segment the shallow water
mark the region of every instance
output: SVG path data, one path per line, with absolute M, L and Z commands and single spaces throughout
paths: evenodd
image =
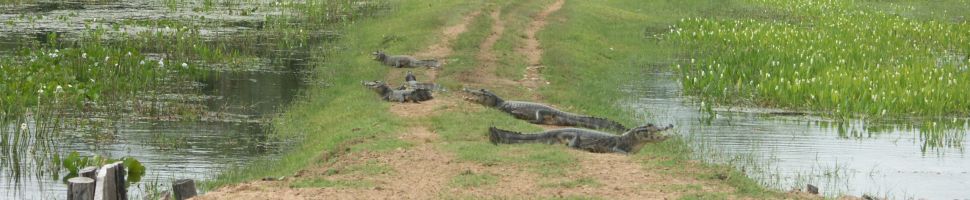
M 963 148 L 970 140 L 965 136 L 970 130 L 966 119 L 946 120 L 935 125 L 931 122 L 912 124 L 901 122 L 888 122 L 874 123 L 863 120 L 854 120 L 840 124 L 822 118 L 809 116 L 782 116 L 766 114 L 767 110 L 754 110 L 732 111 L 728 109 L 719 110 L 713 118 L 706 112 L 700 112 L 700 104 L 682 96 L 680 84 L 671 73 L 646 73 L 641 82 L 628 86 L 627 91 L 635 97 L 624 103 L 638 111 L 646 121 L 662 124 L 670 123 L 676 125 L 676 132 L 688 141 L 698 158 L 712 162 L 732 164 L 763 184 L 784 190 L 795 188 L 804 188 L 806 183 L 818 186 L 822 195 L 833 196 L 840 194 L 856 195 L 871 194 L 893 198 L 960 199 L 970 198 L 970 159 Z
M 63 155 L 76 150 L 82 155 L 106 155 L 113 158 L 131 156 L 139 160 L 146 168 L 146 174 L 138 184 L 129 187 L 129 196 L 143 196 L 143 188 L 157 183 L 163 191 L 174 179 L 189 178 L 199 180 L 211 178 L 228 167 L 237 166 L 264 155 L 276 153 L 284 142 L 269 136 L 271 129 L 260 119 L 271 116 L 294 99 L 305 84 L 302 72 L 263 72 L 228 72 L 216 73 L 199 82 L 203 84 L 202 95 L 210 97 L 203 101 L 208 116 L 198 121 L 176 121 L 145 119 L 122 120 L 111 123 L 109 131 L 116 131 L 112 140 L 94 142 L 85 137 L 80 137 L 82 130 L 64 130 L 54 148 Z M 56 177 L 48 172 L 29 169 L 33 167 L 28 155 L 21 155 L 26 162 L 18 163 L 24 172 L 18 183 L 10 167 L 4 168 L 0 176 L 0 198 L 35 199 L 65 198 L 66 185 L 61 183 L 61 179 L 67 172 L 63 170 Z M 17 126 L 9 125 L 8 129 L 16 130 Z M 34 123 L 29 126 L 34 130 Z
M 90 26 L 119 24 L 125 20 L 197 22 L 201 37 L 231 44 L 223 47 L 244 51 L 259 48 L 252 62 L 233 65 L 244 65 L 241 70 L 234 71 L 225 66 L 199 66 L 208 71 L 198 79 L 161 86 L 158 91 L 139 91 L 137 98 L 126 99 L 121 102 L 109 102 L 101 107 L 123 107 L 116 109 L 107 109 L 110 113 L 63 113 L 69 119 L 60 119 L 64 128 L 51 135 L 50 146 L 41 148 L 29 144 L 11 145 L 22 150 L 2 149 L 0 167 L 0 199 L 65 199 L 66 187 L 60 180 L 67 174 L 66 170 L 53 171 L 43 169 L 43 164 L 38 164 L 37 151 L 51 150 L 62 156 L 76 150 L 83 156 L 102 155 L 114 158 L 129 156 L 136 158 L 146 167 L 146 175 L 136 184 L 129 186 L 129 197 L 142 197 L 147 187 L 158 186 L 160 190 L 168 190 L 173 179 L 188 178 L 201 180 L 213 177 L 229 167 L 241 165 L 262 156 L 278 152 L 287 143 L 270 135 L 272 127 L 266 122 L 297 97 L 302 89 L 307 87 L 306 66 L 310 56 L 306 48 L 272 49 L 277 45 L 270 40 L 233 42 L 233 34 L 240 34 L 265 21 L 267 15 L 276 14 L 280 11 L 267 6 L 270 1 L 247 1 L 241 5 L 226 7 L 221 2 L 209 12 L 196 12 L 200 2 L 180 2 L 177 10 L 169 10 L 163 1 L 130 0 L 126 1 L 82 2 L 61 1 L 40 5 L 0 5 L 0 57 L 12 55 L 14 50 L 34 44 L 43 44 L 49 33 L 58 33 L 58 41 L 71 41 L 87 30 L 85 22 Z M 200 109 L 199 113 L 182 116 L 167 110 L 161 115 L 138 113 L 133 108 L 146 105 L 157 105 L 165 109 Z M 108 32 L 121 34 L 147 30 L 146 26 L 124 25 Z M 20 123 L 0 122 L 1 134 L 20 131 Z M 46 122 L 34 122 L 28 115 L 26 125 L 30 131 L 51 124 Z M 72 124 L 77 121 L 96 122 L 87 124 Z M 248 10 L 247 15 L 238 14 L 243 9 Z M 92 135 L 107 137 L 93 139 Z

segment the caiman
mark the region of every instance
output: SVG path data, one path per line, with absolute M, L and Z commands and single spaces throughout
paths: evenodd
M 424 101 L 432 99 L 431 91 L 426 89 L 392 89 L 383 82 L 381 81 L 372 81 L 370 82 L 362 82 L 363 85 L 371 89 L 376 92 L 381 96 L 383 100 L 387 101 L 398 102 L 410 102 L 419 103 L 420 101 Z
M 624 132 L 629 130 L 620 123 L 603 118 L 581 115 L 562 111 L 543 104 L 519 101 L 506 101 L 490 91 L 483 89 L 474 90 L 466 88 L 462 90 L 467 94 L 466 100 L 497 109 L 507 113 L 518 119 L 526 120 L 531 123 L 540 124 L 566 126 L 575 126 L 592 129 L 606 130 L 618 132 Z
M 538 143 L 553 144 L 564 144 L 570 147 L 596 153 L 611 153 L 634 154 L 638 152 L 646 143 L 659 142 L 664 141 L 669 137 L 659 132 L 671 129 L 674 125 L 669 125 L 665 127 L 658 127 L 652 124 L 631 129 L 620 135 L 615 135 L 593 130 L 577 128 L 568 128 L 546 131 L 533 134 L 526 134 L 490 127 L 489 132 L 489 139 L 491 143 L 496 144 Z
M 398 89 L 423 89 L 435 91 L 447 91 L 445 88 L 438 84 L 434 83 L 425 83 L 417 81 L 417 79 L 415 75 L 414 75 L 412 71 L 407 71 L 407 73 L 405 77 L 405 83 L 403 86 Z
M 382 50 L 377 51 L 372 53 L 375 60 L 379 61 L 383 64 L 389 66 L 399 68 L 418 67 L 422 66 L 430 68 L 435 68 L 439 67 L 439 62 L 435 59 L 428 59 L 420 60 L 412 56 L 406 55 L 388 55 Z

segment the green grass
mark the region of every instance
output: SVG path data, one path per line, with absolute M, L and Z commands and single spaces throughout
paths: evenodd
M 970 74 L 966 70 L 970 65 L 970 25 L 965 21 L 955 22 L 938 17 L 923 16 L 919 19 L 904 17 L 869 3 L 858 3 L 854 1 L 788 1 L 761 0 L 752 2 L 761 5 L 763 10 L 772 10 L 790 13 L 776 19 L 739 19 L 695 18 L 684 20 L 671 29 L 667 37 L 670 41 L 687 46 L 691 61 L 678 64 L 685 90 L 689 93 L 700 96 L 706 101 L 721 104 L 742 104 L 816 111 L 829 115 L 842 117 L 860 115 L 872 117 L 893 116 L 960 116 L 970 113 L 970 96 L 961 89 L 970 86 Z
M 776 15 L 772 13 L 750 12 L 754 7 L 742 1 L 718 1 L 698 0 L 673 2 L 657 1 L 631 1 L 617 0 L 604 2 L 569 1 L 562 10 L 552 15 L 548 28 L 538 34 L 545 51 L 543 61 L 547 66 L 543 76 L 552 83 L 541 91 L 551 103 L 574 108 L 593 115 L 608 116 L 630 126 L 648 123 L 634 117 L 635 113 L 624 110 L 618 104 L 627 94 L 622 89 L 623 85 L 637 84 L 637 78 L 643 73 L 668 70 L 667 66 L 677 61 L 680 51 L 685 51 L 684 46 L 663 42 L 657 35 L 668 31 L 669 26 L 674 25 L 684 18 L 703 16 L 716 16 L 720 18 L 762 18 Z M 729 166 L 706 164 L 698 164 L 690 159 L 693 152 L 682 140 L 674 139 L 665 142 L 647 145 L 634 158 L 642 162 L 646 170 L 651 170 L 683 176 L 694 176 L 702 180 L 710 179 L 718 174 L 729 173 L 732 178 L 723 182 L 738 189 L 732 196 L 738 195 L 759 198 L 780 198 L 780 193 L 766 188 Z M 708 194 L 702 192 L 697 195 L 723 195 L 714 193 Z M 565 21 L 555 20 L 564 17 Z M 608 20 L 612 23 L 601 23 Z
M 322 152 L 331 151 L 345 141 L 373 136 L 383 136 L 399 130 L 409 122 L 387 114 L 387 104 L 379 101 L 375 95 L 358 85 L 361 79 L 382 79 L 388 71 L 369 60 L 368 53 L 377 49 L 405 53 L 417 51 L 426 46 L 440 27 L 454 23 L 472 8 L 487 7 L 482 15 L 474 20 L 467 33 L 457 39 L 449 65 L 440 74 L 440 82 L 453 89 L 463 85 L 455 77 L 473 70 L 482 64 L 475 60 L 479 44 L 489 35 L 491 20 L 487 16 L 489 9 L 499 9 L 514 22 L 528 19 L 550 1 L 529 2 L 501 1 L 485 3 L 477 1 L 465 2 L 442 1 L 429 4 L 412 5 L 405 1 L 392 4 L 394 10 L 373 20 L 363 19 L 347 30 L 337 44 L 338 52 L 327 52 L 330 60 L 319 63 L 320 78 L 331 84 L 325 88 L 311 89 L 304 101 L 294 106 L 276 122 L 277 131 L 286 137 L 295 137 L 304 142 L 276 159 L 271 159 L 225 173 L 206 187 L 270 176 L 286 175 L 319 162 Z M 656 1 L 613 0 L 602 2 L 569 1 L 562 10 L 552 15 L 546 29 L 538 35 L 545 51 L 542 62 L 547 66 L 544 77 L 552 83 L 541 90 L 547 101 L 567 110 L 612 118 L 630 125 L 646 124 L 617 104 L 626 93 L 619 87 L 635 83 L 638 75 L 647 71 L 662 70 L 675 61 L 682 47 L 675 44 L 661 42 L 656 36 L 683 18 L 695 16 L 723 15 L 735 18 L 747 17 L 752 7 L 740 1 L 700 0 L 670 2 Z M 487 127 L 492 126 L 524 132 L 539 131 L 539 127 L 512 118 L 494 109 L 469 109 L 455 108 L 427 118 L 430 128 L 444 140 L 438 147 L 456 155 L 458 160 L 488 165 L 515 165 L 548 180 L 578 168 L 575 151 L 566 147 L 540 144 L 524 145 L 493 145 L 487 142 Z M 662 172 L 717 182 L 719 175 L 730 174 L 726 184 L 739 189 L 734 194 L 696 192 L 696 198 L 739 196 L 759 198 L 779 198 L 780 193 L 766 189 L 729 166 L 700 164 L 690 160 L 691 151 L 683 141 L 677 139 L 651 145 L 631 158 L 643 163 L 645 170 L 668 170 Z M 495 52 L 503 60 L 496 72 L 501 77 L 519 79 L 524 66 L 515 66 L 525 61 L 514 53 L 516 41 L 523 38 L 513 33 L 525 27 L 525 23 L 509 23 L 505 34 L 496 45 Z M 461 174 L 451 181 L 457 187 L 476 187 L 496 184 L 497 177 L 489 174 Z M 600 185 L 595 180 L 587 178 L 556 183 L 548 186 L 567 188 Z M 493 89 L 508 99 L 519 99 L 527 97 L 521 88 L 503 87 Z M 295 185 L 314 187 L 333 187 L 335 181 L 321 179 L 305 181 Z M 407 146 L 397 140 L 377 139 L 375 144 L 365 144 L 367 149 L 382 146 Z M 774 13 L 753 13 L 754 17 L 774 16 Z M 458 107 L 471 107 L 479 105 L 462 104 Z M 589 199 L 589 197 L 569 197 L 569 199 Z
M 376 94 L 360 85 L 360 80 L 377 79 L 383 77 L 387 70 L 371 59 L 369 53 L 377 49 L 386 49 L 390 52 L 413 52 L 420 46 L 426 46 L 436 34 L 437 27 L 450 23 L 455 23 L 454 19 L 476 5 L 450 1 L 442 1 L 430 4 L 395 3 L 386 15 L 394 18 L 361 19 L 342 31 L 343 36 L 339 42 L 334 44 L 339 51 L 316 50 L 315 54 L 326 55 L 320 60 L 314 62 L 316 74 L 330 86 L 310 88 L 303 100 L 288 108 L 286 112 L 274 122 L 276 133 L 283 138 L 296 138 L 292 148 L 273 158 L 266 158 L 236 169 L 226 171 L 213 180 L 204 184 L 207 189 L 226 184 L 256 179 L 262 177 L 288 176 L 299 170 L 321 161 L 326 153 L 334 150 L 347 141 L 374 136 L 386 135 L 401 130 L 404 124 L 402 120 L 387 112 L 388 104 L 380 100 Z M 385 43 L 380 42 L 384 36 L 393 35 L 400 39 Z

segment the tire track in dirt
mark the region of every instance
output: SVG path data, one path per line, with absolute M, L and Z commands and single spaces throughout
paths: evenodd
M 543 51 L 537 38 L 536 34 L 546 26 L 548 16 L 562 8 L 565 2 L 564 0 L 557 0 L 540 13 L 539 13 L 525 30 L 525 37 L 524 44 L 517 49 L 517 52 L 526 56 L 528 67 L 527 65 L 523 79 L 518 81 L 524 86 L 531 91 L 535 91 L 542 85 L 549 84 L 541 77 L 541 72 L 544 67 L 541 62 L 542 55 Z M 537 93 L 534 97 L 536 99 L 542 99 Z
M 492 21 L 491 27 L 491 32 L 482 43 L 479 44 L 479 51 L 476 56 L 476 58 L 480 64 L 472 70 L 467 72 L 462 73 L 458 79 L 465 83 L 476 84 L 482 86 L 496 87 L 503 86 L 510 86 L 516 84 L 512 81 L 498 77 L 495 72 L 498 65 L 498 58 L 494 52 L 494 47 L 498 40 L 502 38 L 506 29 L 500 8 L 495 8 L 489 15 Z

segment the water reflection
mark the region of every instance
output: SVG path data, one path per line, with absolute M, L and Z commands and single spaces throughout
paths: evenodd
M 0 166 L 4 173 L 0 173 L 0 193 L 7 195 L 0 198 L 37 199 L 63 198 L 66 189 L 60 180 L 67 171 L 36 169 L 40 167 L 51 167 L 50 159 L 33 157 L 42 156 L 35 151 L 49 151 L 53 154 L 65 155 L 75 150 L 84 155 L 101 155 L 115 158 L 125 156 L 135 157 L 147 167 L 147 174 L 138 185 L 131 186 L 130 194 L 137 196 L 142 194 L 140 189 L 156 183 L 164 185 L 172 180 L 182 178 L 204 179 L 215 175 L 227 167 L 242 164 L 259 156 L 278 152 L 282 142 L 268 135 L 271 128 L 262 119 L 280 111 L 283 106 L 292 101 L 301 88 L 305 88 L 302 72 L 254 72 L 212 72 L 209 77 L 201 81 L 203 94 L 212 97 L 203 102 L 211 118 L 206 120 L 186 121 L 129 120 L 108 121 L 104 127 L 76 126 L 70 129 L 58 131 L 46 148 L 33 148 L 41 137 L 35 137 L 30 141 L 18 141 L 19 145 L 1 145 L 5 151 L 0 155 L 4 160 L 5 165 Z M 109 132 L 110 139 L 91 138 L 91 131 Z M 19 131 L 17 123 L 7 123 L 7 131 Z M 28 129 L 35 130 L 36 123 L 30 122 Z M 41 135 L 34 132 L 24 135 Z M 17 134 L 0 134 L 6 137 Z M 56 170 L 59 164 L 53 164 Z
M 681 96 L 681 87 L 672 74 L 662 73 L 644 74 L 643 81 L 629 86 L 626 90 L 634 96 L 627 105 L 638 110 L 645 120 L 662 124 L 671 123 L 677 125 L 679 134 L 687 139 L 699 158 L 713 162 L 733 164 L 764 184 L 785 190 L 811 183 L 820 187 L 823 193 L 831 195 L 842 193 L 860 195 L 864 193 L 890 196 L 898 198 L 911 197 L 938 199 L 964 198 L 970 195 L 970 167 L 970 161 L 964 152 L 964 145 L 969 141 L 965 136 L 969 129 L 967 119 L 954 119 L 925 122 L 914 122 L 907 120 L 872 122 L 864 120 L 851 120 L 847 122 L 837 122 L 810 116 L 784 116 L 764 114 L 772 112 L 766 110 L 732 109 L 717 111 L 712 119 L 707 113 L 699 112 L 699 106 Z

